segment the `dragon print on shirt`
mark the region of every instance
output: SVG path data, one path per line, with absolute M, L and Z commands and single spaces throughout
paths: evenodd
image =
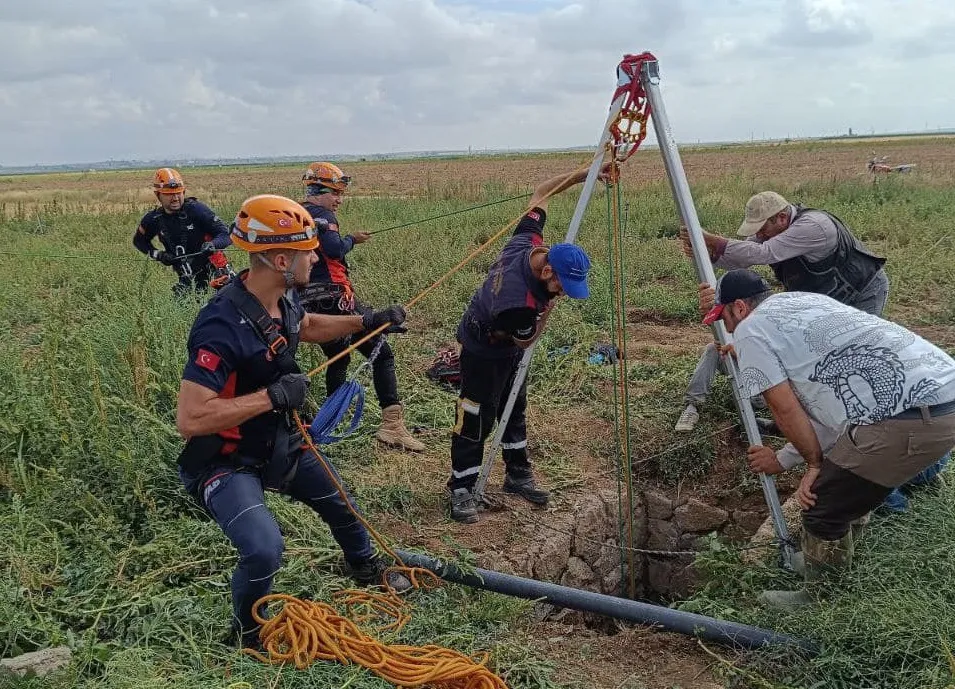
M 896 353 L 887 347 L 875 347 L 865 344 L 850 344 L 825 356 L 816 366 L 809 380 L 827 385 L 844 405 L 848 422 L 866 424 L 873 423 L 892 415 L 903 394 L 905 380 L 904 365 Z
M 738 385 L 744 395 L 750 395 L 752 390 L 766 390 L 770 385 L 770 381 L 766 373 L 759 369 L 754 367 L 748 367 L 740 371 L 740 377 Z
M 936 392 L 942 387 L 937 380 L 927 378 L 923 378 L 916 383 L 910 390 L 905 403 L 905 408 L 910 408 L 918 406 L 930 406 L 939 402 Z

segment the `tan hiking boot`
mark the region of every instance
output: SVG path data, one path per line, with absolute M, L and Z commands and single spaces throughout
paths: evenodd
M 426 449 L 425 445 L 413 437 L 404 425 L 402 405 L 396 404 L 382 409 L 382 422 L 376 434 L 376 438 L 381 442 L 387 445 L 415 452 L 421 452 Z

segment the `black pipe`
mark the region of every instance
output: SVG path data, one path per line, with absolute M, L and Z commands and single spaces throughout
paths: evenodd
M 769 645 L 786 645 L 795 647 L 810 655 L 816 655 L 819 651 L 813 642 L 768 630 L 638 601 L 606 595 L 483 569 L 463 572 L 455 566 L 420 554 L 396 550 L 406 565 L 428 569 L 447 581 L 531 600 L 539 600 L 560 607 L 598 614 L 637 623 L 660 626 L 664 629 L 739 648 L 751 649 Z

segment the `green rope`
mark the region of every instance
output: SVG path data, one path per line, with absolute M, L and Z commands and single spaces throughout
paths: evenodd
M 148 257 L 142 256 L 137 257 L 125 255 L 112 255 L 108 254 L 98 255 L 51 254 L 35 252 L 20 252 L 0 251 L 0 256 L 7 256 L 25 258 L 60 259 L 101 260 L 111 260 L 125 262 L 132 262 L 149 261 Z
M 530 197 L 532 193 L 525 193 L 441 214 L 411 221 L 377 230 L 371 231 L 372 235 L 444 218 L 491 206 L 498 205 L 511 201 Z M 49 254 L 41 253 L 18 252 L 0 251 L 0 255 L 27 258 L 90 260 L 113 260 L 127 262 L 143 260 L 138 257 L 119 255 L 112 256 L 108 254 L 92 255 Z M 235 247 L 228 247 L 222 251 L 240 251 Z
M 617 345 L 619 349 L 618 355 L 623 371 L 622 393 L 623 391 L 622 410 L 623 426 L 622 433 L 625 440 L 622 446 L 626 448 L 625 456 L 622 456 L 623 474 L 627 483 L 627 491 L 628 503 L 627 507 L 628 533 L 630 537 L 629 548 L 633 549 L 632 536 L 634 532 L 633 507 L 632 449 L 630 431 L 630 415 L 629 377 L 626 370 L 627 350 L 625 276 L 624 248 L 622 220 L 619 215 L 622 204 L 622 186 L 618 183 L 616 187 L 616 206 L 618 231 L 617 240 L 618 285 L 620 290 L 615 299 L 618 311 L 618 321 L 620 325 L 621 342 Z M 634 570 L 630 570 L 630 595 L 634 596 Z
M 613 385 L 613 410 L 617 493 L 618 501 L 618 515 L 623 516 L 622 469 L 620 459 L 622 452 L 622 447 L 620 429 L 620 409 L 618 391 L 618 367 L 614 364 L 612 377 Z M 612 212 L 611 207 L 611 197 L 608 184 L 607 193 L 605 194 L 607 202 L 607 223 L 608 291 L 610 298 L 610 312 L 611 330 L 615 340 L 617 314 L 615 304 L 616 285 L 614 279 L 615 261 L 614 261 Z M 620 573 L 622 582 L 626 573 L 626 553 L 620 549 Z M 622 517 L 618 522 L 618 542 L 622 544 L 625 540 L 624 527 Z
M 630 459 L 629 385 L 624 364 L 622 381 L 620 377 L 620 364 L 613 365 L 615 442 L 617 462 L 618 513 L 621 517 L 618 521 L 618 535 L 620 543 L 627 543 L 629 547 L 620 551 L 621 581 L 627 573 L 629 595 L 634 596 L 634 569 L 627 566 L 632 558 L 633 546 L 632 537 L 633 529 L 632 470 Z M 609 283 L 611 313 L 611 324 L 620 362 L 625 362 L 626 343 L 625 328 L 625 300 L 618 290 L 618 279 L 621 291 L 623 287 L 623 239 L 614 233 L 612 196 L 608 184 L 607 203 Z M 617 210 L 620 206 L 620 188 L 617 184 Z M 626 506 L 626 517 L 624 518 L 624 491 L 627 495 Z M 618 327 L 622 335 L 617 342 Z
M 432 221 L 483 208 L 504 203 L 511 201 L 530 197 L 531 193 L 522 194 L 497 200 L 425 218 L 411 221 L 404 223 L 372 231 L 368 234 L 374 235 L 414 225 Z

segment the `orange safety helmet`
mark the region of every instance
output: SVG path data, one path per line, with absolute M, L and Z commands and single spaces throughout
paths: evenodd
M 260 252 L 272 249 L 313 250 L 319 247 L 314 221 L 308 212 L 297 202 L 282 196 L 266 194 L 249 197 L 240 208 L 231 229 L 231 236 L 234 244 L 249 252 Z
M 319 185 L 341 192 L 345 191 L 352 178 L 343 174 L 341 169 L 332 163 L 324 162 L 314 162 L 309 165 L 302 178 L 304 186 Z
M 159 168 L 154 175 L 153 189 L 156 193 L 163 194 L 176 194 L 184 192 L 185 186 L 182 176 L 178 171 L 172 168 Z

